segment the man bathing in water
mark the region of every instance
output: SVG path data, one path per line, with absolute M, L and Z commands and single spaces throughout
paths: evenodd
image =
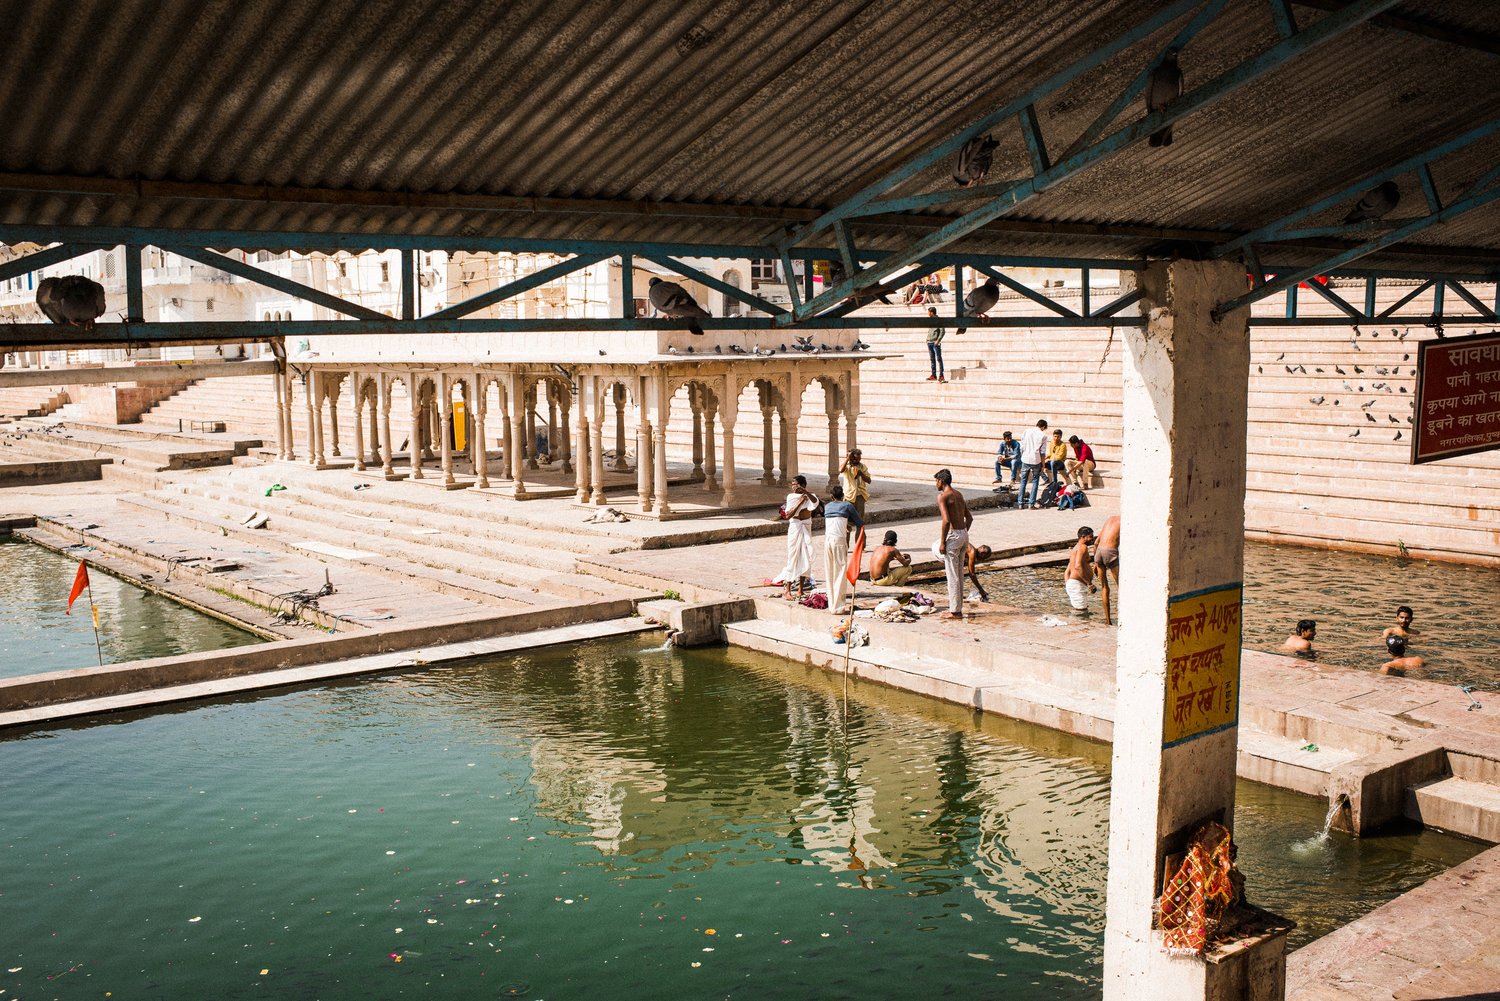
M 897 549 L 897 533 L 893 531 L 886 531 L 881 545 L 875 549 L 871 558 L 870 577 L 873 584 L 880 586 L 899 586 L 905 583 L 911 573 L 911 557 Z
M 1316 636 L 1317 624 L 1315 620 L 1304 619 L 1298 621 L 1294 632 L 1283 644 L 1281 649 L 1285 652 L 1309 659 L 1316 659 L 1316 652 L 1313 646 L 1313 641 Z
M 976 569 L 976 562 L 989 559 L 992 551 L 988 545 L 983 545 L 976 547 L 971 544 L 967 547 L 966 564 L 968 578 L 972 583 L 981 601 L 988 602 L 988 595 L 977 576 Z
M 1104 522 L 1098 534 L 1094 555 L 1094 571 L 1099 579 L 1106 626 L 1112 624 L 1110 577 L 1112 573 L 1117 589 L 1119 578 L 1119 560 L 1120 516 L 1111 514 Z
M 1404 675 L 1412 671 L 1420 671 L 1426 664 L 1422 657 L 1407 653 L 1407 641 L 1405 637 L 1395 633 L 1391 630 L 1387 630 L 1388 635 L 1385 640 L 1386 648 L 1392 659 L 1381 666 L 1381 673 L 1389 675 Z
M 1093 580 L 1094 563 L 1090 557 L 1090 547 L 1094 544 L 1096 537 L 1093 529 L 1086 526 L 1078 529 L 1078 540 L 1071 552 L 1065 578 L 1065 589 L 1070 603 L 1075 611 L 1086 613 L 1088 609 L 1088 594 L 1096 590 Z
M 1391 637 L 1396 636 L 1408 641 L 1418 635 L 1419 631 L 1411 625 L 1415 615 L 1409 605 L 1399 605 L 1396 611 L 1396 625 L 1386 628 L 1382 634 L 1382 641 L 1388 641 Z

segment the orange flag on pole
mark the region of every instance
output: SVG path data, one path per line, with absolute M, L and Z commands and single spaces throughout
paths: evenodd
M 861 569 L 865 543 L 865 529 L 861 527 L 847 565 L 845 575 L 851 585 L 856 585 Z
M 81 561 L 78 568 L 69 596 L 66 614 L 70 614 L 72 605 L 76 600 L 89 586 L 89 578 L 85 562 Z

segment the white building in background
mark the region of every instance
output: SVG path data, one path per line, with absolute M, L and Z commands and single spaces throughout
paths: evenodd
M 142 262 L 143 319 L 159 322 L 341 319 L 343 314 L 155 248 L 146 248 Z M 323 254 L 234 251 L 232 255 L 276 275 L 394 317 L 401 312 L 400 255 L 397 251 Z M 35 303 L 36 287 L 44 277 L 80 274 L 103 284 L 106 294 L 105 322 L 123 319 L 126 309 L 124 248 L 97 251 L 0 283 L 0 323 L 48 322 Z M 7 367 L 55 367 L 135 360 L 233 359 L 265 353 L 264 345 L 229 344 L 148 349 L 100 349 L 14 353 L 5 357 Z M 447 252 L 422 253 L 418 263 L 418 311 L 429 312 L 447 306 Z M 39 247 L 0 247 L 0 262 L 11 260 Z

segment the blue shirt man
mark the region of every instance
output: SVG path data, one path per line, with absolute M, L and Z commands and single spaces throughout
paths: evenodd
M 1002 469 L 1010 469 L 1010 482 L 1013 486 L 1020 474 L 1022 465 L 1020 443 L 1014 439 L 1010 431 L 1005 431 L 997 450 L 997 458 L 995 464 L 995 484 L 1001 483 Z

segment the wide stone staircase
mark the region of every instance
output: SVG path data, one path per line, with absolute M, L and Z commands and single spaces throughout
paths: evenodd
M 280 474 L 275 467 L 234 470 L 232 476 L 195 477 L 168 487 L 121 499 L 122 504 L 170 523 L 210 529 L 250 545 L 297 553 L 333 566 L 352 567 L 396 580 L 420 581 L 422 587 L 480 604 L 503 609 L 576 606 L 601 602 L 633 602 L 652 593 L 577 572 L 574 551 L 592 526 L 581 525 L 564 532 L 541 522 L 501 513 L 499 507 L 476 495 L 457 507 L 446 494 L 427 499 L 389 495 L 369 500 L 341 477 L 311 476 L 288 479 L 289 489 L 264 494 Z M 601 534 L 595 549 L 631 548 L 631 541 Z M 263 528 L 246 527 L 253 515 L 267 518 Z
M 69 398 L 66 389 L 59 387 L 39 387 L 14 387 L 0 389 L 0 422 L 18 418 L 48 415 L 66 404 Z

